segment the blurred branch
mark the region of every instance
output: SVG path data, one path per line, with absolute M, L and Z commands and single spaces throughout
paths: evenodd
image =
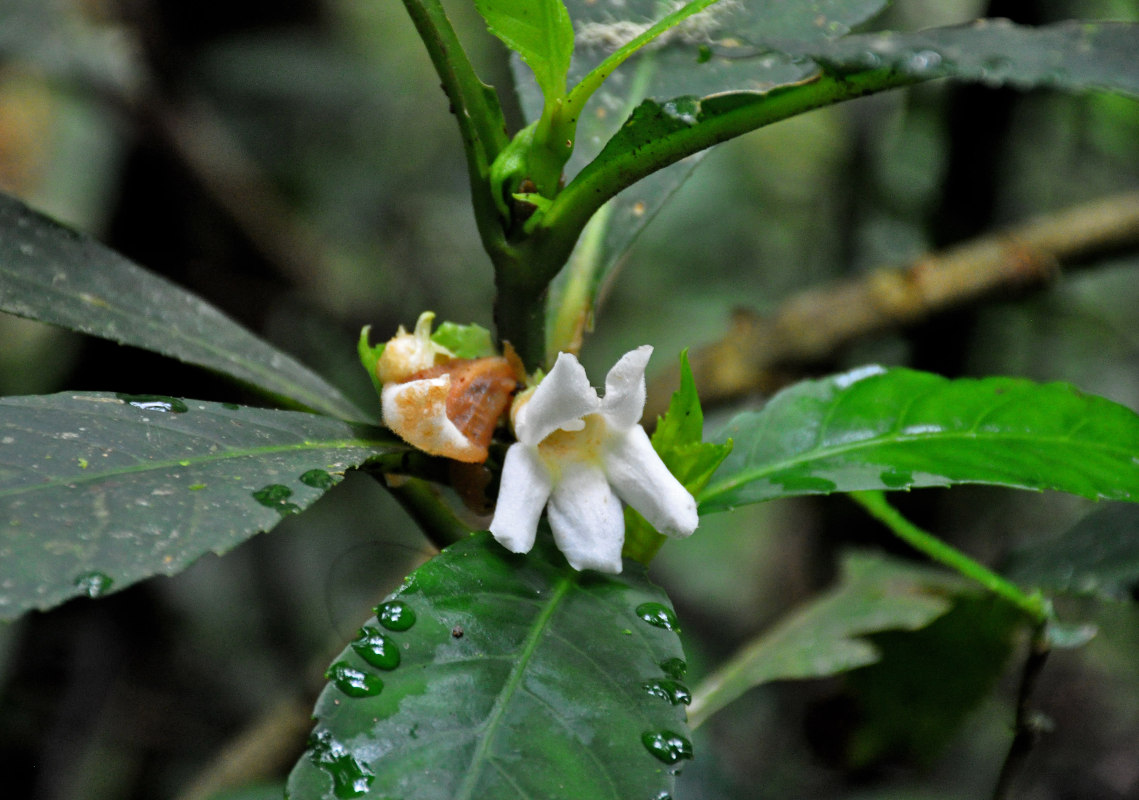
M 1061 267 L 1071 267 L 1108 252 L 1139 249 L 1139 192 L 1127 192 L 1033 219 L 1023 224 L 921 258 L 901 268 L 882 268 L 862 277 L 810 289 L 792 297 L 768 317 L 746 310 L 735 312 L 724 338 L 689 354 L 702 402 L 707 406 L 729 402 L 756 393 L 770 393 L 861 337 L 913 324 L 949 308 L 970 304 L 1001 290 L 1017 290 L 1044 285 L 1056 277 Z M 651 420 L 663 413 L 679 377 L 675 369 L 658 377 L 650 386 L 645 418 Z
M 1034 632 L 1029 647 L 1029 651 L 1022 673 L 1018 694 L 1014 726 L 1014 736 L 997 780 L 992 800 L 1004 800 L 1008 797 L 1013 780 L 1022 769 L 1030 751 L 1042 733 L 1049 729 L 1048 721 L 1032 711 L 1030 703 L 1037 681 L 1051 649 L 1045 626 L 1040 624 Z

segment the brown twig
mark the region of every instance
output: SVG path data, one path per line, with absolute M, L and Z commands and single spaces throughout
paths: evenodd
M 770 393 L 802 372 L 804 367 L 822 360 L 860 337 L 913 324 L 943 310 L 971 303 L 1003 289 L 1021 290 L 1045 284 L 1056 276 L 1060 268 L 1075 265 L 1100 254 L 1139 247 L 1139 192 L 1130 192 L 1101 199 L 1057 213 L 1041 216 L 1021 225 L 981 237 L 898 268 L 881 268 L 863 277 L 810 289 L 789 299 L 773 315 L 765 317 L 747 310 L 736 312 L 723 339 L 690 353 L 690 361 L 702 401 L 707 405 L 720 404 L 756 393 Z M 645 418 L 651 420 L 666 410 L 669 396 L 679 381 L 675 368 L 652 383 Z
M 992 796 L 994 800 L 1005 800 L 1009 795 L 1013 779 L 1020 771 L 1029 753 L 1043 731 L 1048 729 L 1047 723 L 1031 709 L 1031 700 L 1037 681 L 1051 648 L 1044 626 L 1040 626 L 1033 634 L 1019 686 L 1014 726 L 1014 736 L 998 777 Z

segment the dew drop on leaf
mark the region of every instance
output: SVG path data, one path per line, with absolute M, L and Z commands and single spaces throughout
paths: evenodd
M 326 678 L 332 682 L 339 690 L 350 697 L 356 698 L 374 696 L 380 693 L 383 688 L 383 681 L 377 676 L 354 667 L 346 661 L 339 661 L 332 665 L 325 674 Z
M 357 638 L 352 643 L 353 650 L 364 660 L 371 665 L 384 670 L 393 670 L 400 664 L 400 653 L 394 641 L 376 628 L 366 627 L 361 629 Z
M 635 612 L 638 617 L 651 625 L 665 630 L 679 632 L 678 621 L 674 612 L 666 606 L 655 602 L 647 602 L 636 607 Z
M 643 690 L 651 696 L 665 700 L 674 706 L 680 704 L 688 705 L 691 701 L 691 693 L 685 685 L 676 680 L 664 679 L 654 679 L 641 684 Z
M 674 657 L 661 662 L 659 666 L 665 674 L 675 679 L 680 680 L 685 678 L 687 671 L 687 665 L 685 661 L 679 658 Z
M 648 751 L 659 760 L 667 764 L 674 764 L 683 759 L 691 759 L 693 755 L 692 746 L 688 739 L 673 732 L 665 730 L 655 732 L 651 731 L 642 734 L 642 742 Z
M 283 516 L 299 512 L 300 508 L 294 503 L 287 501 L 292 494 L 292 490 L 282 484 L 271 484 L 252 492 L 252 497 L 262 505 L 276 510 Z
M 374 779 L 374 775 L 351 755 L 343 744 L 335 740 L 329 731 L 320 731 L 313 734 L 309 741 L 309 756 L 315 765 L 327 773 L 333 779 L 333 790 L 336 797 L 346 800 L 364 795 Z
M 94 571 L 84 573 L 77 577 L 73 583 L 74 586 L 79 589 L 87 596 L 91 598 L 98 598 L 107 592 L 113 584 L 113 579 L 101 572 Z
M 166 413 L 186 413 L 189 409 L 185 402 L 177 398 L 159 395 L 137 395 L 117 393 L 117 398 L 130 405 L 145 411 L 156 411 Z
M 300 482 L 308 486 L 326 491 L 334 485 L 334 481 L 332 477 L 327 471 L 318 468 L 309 470 L 302 474 L 299 478 Z
M 382 625 L 386 628 L 393 631 L 405 631 L 409 629 L 415 624 L 416 618 L 415 612 L 406 602 L 396 600 L 383 603 L 375 609 L 376 616 Z

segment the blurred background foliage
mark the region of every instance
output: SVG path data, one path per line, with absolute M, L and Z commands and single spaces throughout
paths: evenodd
M 382 335 L 431 308 L 443 319 L 491 325 L 492 276 L 471 218 L 463 157 L 443 94 L 400 3 L 357 0 L 4 0 L 0 5 L 0 187 L 189 288 L 370 403 L 371 386 L 356 362 L 354 340 L 365 323 Z M 308 712 L 325 666 L 373 605 L 432 550 L 391 498 L 372 480 L 355 474 L 311 510 L 220 559 L 208 556 L 175 580 L 156 579 L 96 602 L 80 600 L 0 629 L 0 768 L 7 797 L 46 799 L 280 797 L 280 777 L 303 748 Z M 1139 186 L 1139 103 L 1130 99 L 938 83 L 814 112 L 726 145 L 713 152 L 639 238 L 609 291 L 583 355 L 595 383 L 618 354 L 645 342 L 657 347 L 656 369 L 673 362 L 679 349 L 718 339 L 738 306 L 766 314 L 806 287 L 867 273 L 1016 222 Z M 1008 745 L 1023 640 L 993 640 L 1000 610 L 976 605 L 946 616 L 928 648 L 899 635 L 882 637 L 886 662 L 838 680 L 776 685 L 755 690 L 703 727 L 676 798 L 971 798 L 989 794 Z M 1057 277 L 1046 289 L 1009 291 L 858 343 L 811 367 L 822 372 L 873 360 L 956 376 L 1003 374 L 1066 381 L 1139 409 L 1139 252 L 1122 252 Z M 682 614 L 693 683 L 748 639 L 829 584 L 844 548 L 869 545 L 909 555 L 843 498 L 780 502 L 707 518 L 698 536 L 665 548 L 653 569 Z M 1063 619 L 1095 623 L 1101 632 L 1085 649 L 1055 653 L 1041 679 L 1036 702 L 1054 726 L 1032 753 L 1014 797 L 1039 798 L 1139 798 L 1139 624 L 1133 583 L 1113 599 L 1060 598 Z M 211 375 L 144 353 L 0 315 L 0 395 L 75 389 L 145 392 L 256 402 Z M 990 564 L 1006 564 L 1020 548 L 1054 539 L 1089 513 L 1090 504 L 1068 497 L 970 488 L 923 491 L 898 499 L 907 515 Z M 910 29 L 992 15 L 1036 25 L 1072 17 L 1139 20 L 1136 0 L 900 1 L 873 26 Z M 511 83 L 505 52 L 486 35 L 467 1 L 449 4 L 485 80 L 505 90 Z M 223 793 L 226 757 L 260 745 L 260 769 L 237 776 L 250 787 Z M 974 703 L 949 679 L 964 674 L 995 689 Z M 707 426 L 713 432 L 728 410 L 715 409 Z

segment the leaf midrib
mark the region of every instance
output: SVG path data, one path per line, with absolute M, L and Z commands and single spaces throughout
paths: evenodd
M 738 473 L 735 478 L 710 485 L 700 494 L 699 502 L 703 503 L 715 499 L 736 489 L 745 484 L 755 482 L 775 472 L 804 463 L 880 446 L 901 444 L 905 445 L 930 441 L 983 440 L 1042 443 L 1046 445 L 1063 445 L 1106 452 L 1122 456 L 1133 455 L 1134 451 L 1125 447 L 1117 447 L 1104 443 L 1096 443 L 1069 439 L 1071 433 L 1063 437 L 1021 434 L 980 433 L 973 431 L 899 436 L 895 437 L 880 437 L 811 451 L 805 455 L 769 464 L 759 469 Z
M 455 795 L 455 800 L 472 800 L 485 765 L 489 763 L 488 754 L 503 716 L 512 697 L 520 688 L 526 670 L 538 647 L 544 630 L 575 583 L 574 577 L 563 574 L 545 607 L 535 620 L 515 664 L 498 695 L 486 721 L 483 735 L 479 737 L 463 782 Z

